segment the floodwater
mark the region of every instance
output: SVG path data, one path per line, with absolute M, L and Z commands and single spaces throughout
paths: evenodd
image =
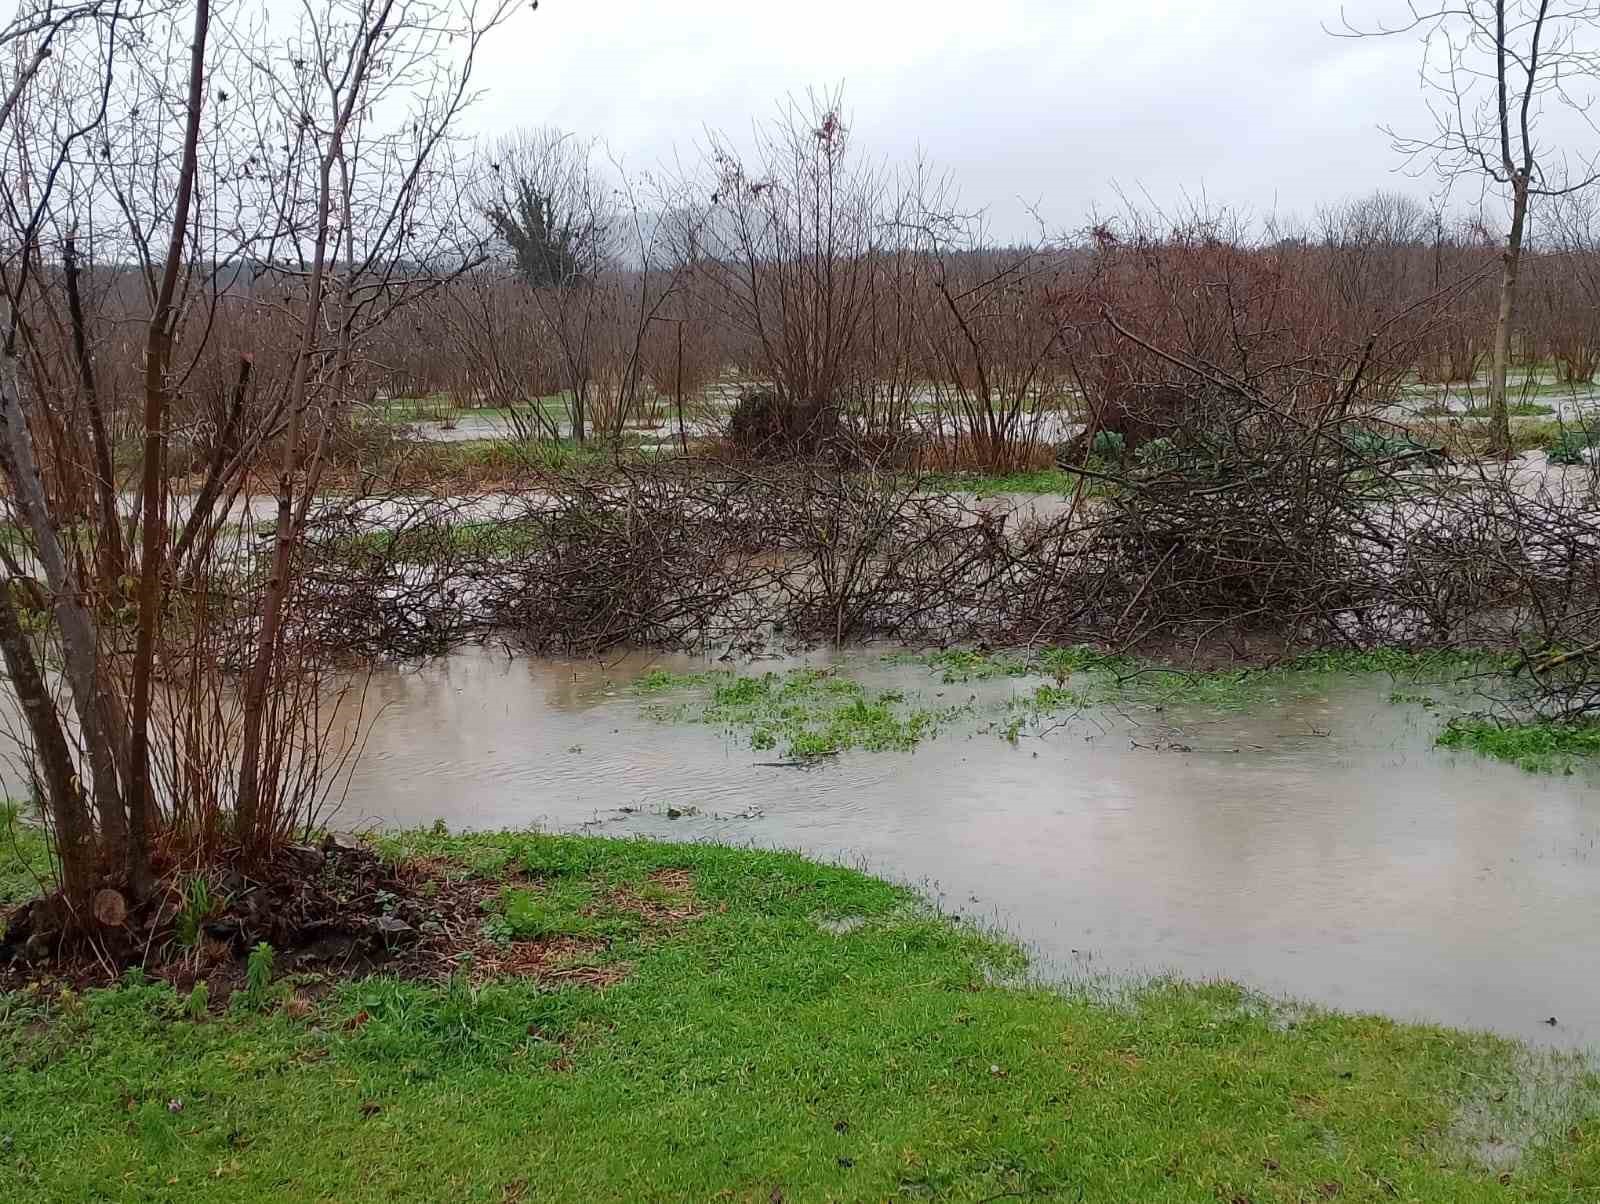
M 650 719 L 627 683 L 647 667 L 705 667 L 684 658 L 632 656 L 608 666 L 469 650 L 415 671 L 377 670 L 368 681 L 361 721 L 367 740 L 335 822 L 343 826 L 425 825 L 441 817 L 454 828 L 527 826 L 791 848 L 918 885 L 947 909 L 997 924 L 1029 944 L 1045 972 L 1066 975 L 1177 973 L 1192 978 L 1224 978 L 1328 1006 L 1493 1030 L 1545 1044 L 1600 1044 L 1600 857 L 1600 790 L 1592 776 L 1540 776 L 1431 746 L 1438 719 L 1419 708 L 1391 704 L 1389 678 L 1349 679 L 1303 697 L 1241 713 L 1178 711 L 1085 715 L 1011 745 L 970 718 L 911 753 L 850 752 L 809 769 L 772 764 L 782 753 L 751 751 L 747 733 Z M 945 685 L 919 666 L 889 667 L 857 654 L 863 682 L 914 688 L 930 706 L 964 701 L 975 691 L 995 700 L 1028 684 Z

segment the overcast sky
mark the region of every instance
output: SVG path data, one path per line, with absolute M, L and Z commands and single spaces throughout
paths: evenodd
M 1036 202 L 1055 227 L 1077 228 L 1091 208 L 1116 209 L 1118 188 L 1171 205 L 1186 192 L 1263 213 L 1308 213 L 1320 202 L 1389 187 L 1426 197 L 1435 183 L 1406 177 L 1379 123 L 1427 129 L 1417 78 L 1421 45 L 1415 36 L 1354 41 L 1330 37 L 1322 27 L 1339 23 L 1338 0 L 808 0 L 804 4 L 771 0 L 542 0 L 537 12 L 522 11 L 497 35 L 478 76 L 489 91 L 472 122 L 485 133 L 546 123 L 600 138 L 632 168 L 651 168 L 680 148 L 687 158 L 708 126 L 741 135 L 787 93 L 842 84 L 856 143 L 887 159 L 909 158 L 919 148 L 960 180 L 964 202 L 989 208 L 997 235 L 1027 232 L 1026 208 Z M 1403 0 L 1356 0 L 1352 16 L 1401 15 Z

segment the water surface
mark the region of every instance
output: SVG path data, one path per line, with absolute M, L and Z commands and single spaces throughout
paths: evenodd
M 414 671 L 376 671 L 365 694 L 367 741 L 337 823 L 381 825 L 526 826 L 778 846 L 853 864 L 921 886 L 949 909 L 1004 925 L 1056 972 L 1216 976 L 1330 1005 L 1481 1028 L 1559 1045 L 1600 1042 L 1600 860 L 1600 792 L 1588 777 L 1542 776 L 1431 747 L 1437 720 L 1421 709 L 1391 705 L 1388 678 L 1341 680 L 1302 697 L 1240 713 L 1133 710 L 1077 717 L 1045 735 L 1008 743 L 971 719 L 911 753 L 850 752 L 810 770 L 774 765 L 781 751 L 751 751 L 746 733 L 650 720 L 628 683 L 646 668 L 698 666 L 683 658 L 632 656 L 609 665 L 539 660 L 474 649 Z M 931 706 L 1023 688 L 1009 681 L 947 686 L 918 666 L 871 668 L 869 677 L 916 689 Z

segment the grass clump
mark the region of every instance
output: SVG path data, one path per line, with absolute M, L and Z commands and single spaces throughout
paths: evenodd
M 751 747 L 758 750 L 782 749 L 787 756 L 798 759 L 818 758 L 857 748 L 873 751 L 910 750 L 960 713 L 962 707 L 929 708 L 898 690 L 873 690 L 830 669 L 800 668 L 781 674 L 743 675 L 727 672 L 680 675 L 656 670 L 637 681 L 635 691 L 647 696 L 694 691 L 705 699 L 700 705 L 653 703 L 646 712 L 661 720 L 700 722 L 749 733 Z
M 1574 1066 L 1570 1100 L 1529 1122 L 1517 1163 L 1481 1166 L 1456 1122 L 1486 1099 L 1505 1099 L 1525 1052 L 1488 1036 L 1303 1008 L 1292 1013 L 1230 985 L 1156 982 L 1117 996 L 998 983 L 1024 965 L 1016 947 L 931 913 L 908 891 L 858 873 L 768 851 L 515 833 L 454 837 L 408 832 L 381 841 L 386 856 L 437 858 L 517 876 L 621 898 L 655 880 L 692 880 L 698 916 L 645 939 L 618 941 L 631 972 L 602 988 L 501 979 L 475 985 L 462 973 L 436 985 L 367 978 L 300 1007 L 192 1019 L 191 1005 L 168 986 L 137 981 L 52 1004 L 0 996 L 0 1198 L 32 1201 L 501 1200 L 1133 1200 L 1167 1204 L 1222 1200 L 1565 1201 L 1600 1192 L 1600 1132 L 1591 1076 Z
M 934 671 L 944 685 L 1041 675 L 1060 677 L 1093 668 L 1107 668 L 1124 663 L 1124 659 L 1099 652 L 1085 644 L 1006 651 L 984 651 L 960 649 L 944 649 L 923 653 L 891 653 L 883 657 L 884 663 L 925 665 Z
M 513 412 L 511 406 L 462 406 L 448 394 L 438 393 L 423 397 L 394 398 L 374 408 L 384 420 L 393 423 L 436 422 L 444 423 L 464 418 L 509 419 Z M 567 416 L 567 399 L 561 393 L 526 400 L 514 408 L 517 413 L 528 414 L 537 409 L 558 420 Z
M 1600 756 L 1600 723 L 1566 722 L 1544 719 L 1502 723 L 1489 718 L 1469 716 L 1451 719 L 1440 732 L 1436 742 L 1442 747 L 1470 750 L 1484 756 L 1512 763 L 1527 771 L 1543 773 L 1569 771 L 1581 759 Z

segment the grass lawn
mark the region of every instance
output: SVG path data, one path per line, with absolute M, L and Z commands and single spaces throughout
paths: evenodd
M 924 486 L 931 490 L 947 490 L 969 492 L 984 497 L 1007 493 L 1040 494 L 1070 494 L 1076 487 L 1080 476 L 1056 467 L 997 474 L 976 472 L 947 472 L 931 474 L 923 479 Z M 1095 483 L 1091 482 L 1090 488 L 1093 493 Z
M 1600 1190 L 1600 1123 L 1588 1074 L 1488 1037 L 1265 1003 L 1229 986 L 1156 983 L 1116 1000 L 1006 983 L 1023 967 L 1018 949 L 932 914 L 903 888 L 789 855 L 715 847 L 505 833 L 467 838 L 412 834 L 382 842 L 389 857 L 426 857 L 436 872 L 516 879 L 485 915 L 514 955 L 523 939 L 570 941 L 572 974 L 482 982 L 464 970 L 447 986 L 368 978 L 313 1001 L 311 982 L 279 979 L 268 1001 L 192 1017 L 170 987 L 135 984 L 46 1005 L 23 993 L 0 997 L 0 1200 L 253 1201 L 947 1200 L 1228 1201 L 1408 1200 L 1425 1202 L 1593 1199 Z

